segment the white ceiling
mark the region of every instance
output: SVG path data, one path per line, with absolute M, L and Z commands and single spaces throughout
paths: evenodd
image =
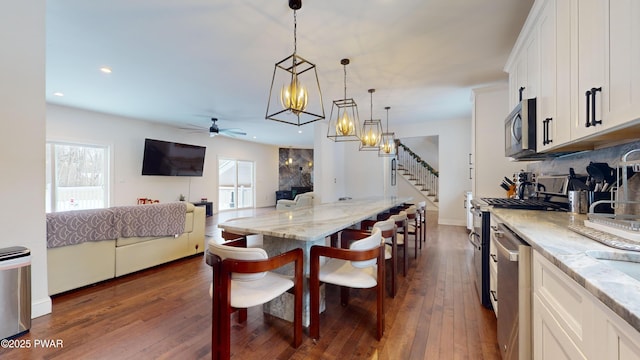
M 283 146 L 308 147 L 313 145 L 313 125 L 299 127 L 264 120 L 274 64 L 293 53 L 293 13 L 286 0 L 123 0 L 98 1 L 76 0 L 47 0 L 46 96 L 48 102 L 181 126 L 193 125 L 208 128 L 211 117 L 219 117 L 219 128 L 241 128 L 248 133 L 246 140 Z M 303 0 L 302 9 L 297 12 L 298 54 L 316 64 L 327 117 L 331 111 L 332 101 L 343 97 L 344 74 L 340 59 L 349 58 L 352 62 L 347 67 L 347 93 L 357 102 L 362 121 L 371 117 L 370 88 L 376 89 L 373 99 L 373 117 L 386 119 L 384 106 L 392 106 L 389 115 L 391 131 L 394 123 L 406 124 L 471 116 L 470 88 L 506 79 L 503 66 L 534 0 Z M 107 75 L 98 71 L 101 66 L 110 66 L 114 73 Z M 54 91 L 64 93 L 63 97 L 53 96 Z

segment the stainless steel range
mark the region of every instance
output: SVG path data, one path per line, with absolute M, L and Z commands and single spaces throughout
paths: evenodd
M 473 199 L 471 202 L 471 211 L 473 215 L 473 229 L 469 235 L 469 239 L 473 247 L 473 266 L 475 282 L 475 286 L 482 305 L 487 308 L 492 309 L 490 298 L 489 281 L 489 243 L 490 235 L 489 231 L 490 225 L 490 213 L 485 203 Z

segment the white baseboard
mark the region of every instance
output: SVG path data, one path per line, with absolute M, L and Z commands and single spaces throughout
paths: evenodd
M 31 315 L 32 319 L 45 315 L 52 313 L 52 300 L 48 295 L 47 297 L 37 300 L 32 301 L 32 310 Z

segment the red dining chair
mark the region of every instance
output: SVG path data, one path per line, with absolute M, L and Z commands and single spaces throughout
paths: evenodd
M 320 332 L 320 282 L 341 286 L 341 305 L 348 306 L 349 288 L 375 288 L 377 296 L 377 329 L 376 336 L 379 341 L 384 333 L 384 311 L 383 307 L 384 301 L 384 246 L 379 229 L 374 228 L 372 232 L 357 230 L 343 231 L 340 236 L 342 248 L 315 245 L 311 247 L 310 256 L 310 277 L 309 281 L 310 301 L 310 318 L 309 333 L 311 338 L 319 340 Z M 326 262 L 320 266 L 320 257 L 327 258 Z
M 230 316 L 236 309 L 245 309 L 239 316 L 239 322 L 246 321 L 246 308 L 264 304 L 293 288 L 294 296 L 294 325 L 293 346 L 297 348 L 302 343 L 302 302 L 303 280 L 303 254 L 302 249 L 295 249 L 270 258 L 263 249 L 238 247 L 246 244 L 246 238 L 238 241 L 232 241 L 221 244 L 210 241 L 206 256 L 206 262 L 213 267 L 213 281 L 210 288 L 210 294 L 212 298 L 212 359 L 230 359 Z M 282 275 L 270 271 L 286 265 L 294 262 L 294 277 Z

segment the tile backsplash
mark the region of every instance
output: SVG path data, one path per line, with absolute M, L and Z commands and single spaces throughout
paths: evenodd
M 640 141 L 636 141 L 624 144 L 592 151 L 581 152 L 543 161 L 527 164 L 527 171 L 531 171 L 538 174 L 549 175 L 560 175 L 569 174 L 569 169 L 574 168 L 576 174 L 587 174 L 586 168 L 590 162 L 607 162 L 611 168 L 616 168 L 624 154 L 633 149 L 640 149 Z M 640 152 L 630 155 L 629 160 L 633 160 L 640 159 Z
M 577 174 L 587 175 L 586 169 L 590 162 L 608 163 L 609 166 L 616 169 L 621 161 L 623 155 L 631 150 L 640 149 L 640 140 L 628 143 L 592 151 L 582 152 L 551 159 L 543 161 L 527 164 L 526 169 L 539 175 L 562 175 L 569 174 L 570 168 L 573 168 Z M 628 180 L 629 200 L 640 202 L 640 174 L 638 172 Z M 640 215 L 640 206 L 637 204 L 621 204 L 621 207 L 615 212 L 629 214 Z M 629 155 L 628 160 L 636 160 L 640 159 L 640 151 Z M 619 199 L 623 198 L 624 194 L 618 194 Z

